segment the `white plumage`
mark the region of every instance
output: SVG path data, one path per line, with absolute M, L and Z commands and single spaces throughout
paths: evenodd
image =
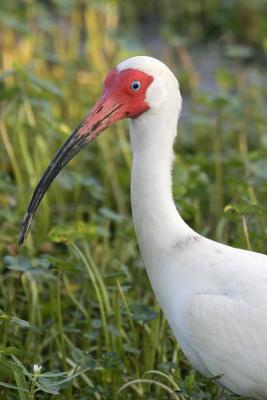
M 194 232 L 182 219 L 177 211 L 172 198 L 171 179 L 172 146 L 176 133 L 178 116 L 181 108 L 181 98 L 177 80 L 167 67 L 157 60 L 147 57 L 134 57 L 125 61 L 118 66 L 119 71 L 128 68 L 139 69 L 155 78 L 148 90 L 146 99 L 151 109 L 135 119 L 129 119 L 133 159 L 131 185 L 131 196 L 133 219 L 139 245 L 150 280 L 157 299 L 174 333 L 184 352 L 195 368 L 207 376 L 223 375 L 219 380 L 222 385 L 238 394 L 258 398 L 267 398 L 267 255 L 260 254 L 230 247 L 207 239 Z

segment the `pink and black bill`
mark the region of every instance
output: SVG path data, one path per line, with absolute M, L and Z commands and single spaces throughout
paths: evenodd
M 104 83 L 104 90 L 99 100 L 93 108 L 85 118 L 77 127 L 58 151 L 40 180 L 34 192 L 21 225 L 19 236 L 19 244 L 23 244 L 31 225 L 32 220 L 39 205 L 44 195 L 52 182 L 66 164 L 87 144 L 94 140 L 98 135 L 110 125 L 124 118 L 133 118 L 137 117 L 150 108 L 145 99 L 147 89 L 154 78 L 141 71 L 133 69 L 127 69 L 120 72 L 114 68 L 108 75 Z

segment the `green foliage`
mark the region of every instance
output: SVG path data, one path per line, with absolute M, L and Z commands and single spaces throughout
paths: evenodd
M 126 124 L 117 124 L 89 147 L 62 172 L 45 197 L 37 214 L 25 247 L 19 249 L 17 240 L 19 225 L 33 189 L 57 149 L 95 101 L 101 89 L 101 83 L 106 72 L 124 57 L 145 52 L 143 45 L 149 43 L 153 45 L 157 31 L 156 53 L 177 71 L 185 101 L 176 148 L 177 157 L 174 166 L 174 197 L 181 214 L 192 227 L 204 235 L 235 246 L 266 252 L 267 146 L 265 102 L 266 80 L 261 62 L 267 47 L 266 5 L 264 1 L 245 2 L 188 0 L 177 4 L 176 0 L 140 1 L 79 1 L 65 0 L 2 2 L 0 9 L 0 227 L 0 397 L 7 400 L 60 399 L 190 399 L 228 399 L 232 396 L 218 388 L 214 381 L 205 379 L 194 371 L 184 357 L 157 305 L 145 272 L 140 266 L 139 254 L 132 225 L 129 198 L 129 185 L 131 158 Z M 219 60 L 213 57 L 206 43 L 215 41 Z M 206 69 L 211 69 L 208 90 L 203 83 Z M 201 66 L 199 54 L 205 54 L 206 63 Z M 43 367 L 40 371 L 32 366 L 37 363 Z M 195 53 L 196 44 L 204 43 Z

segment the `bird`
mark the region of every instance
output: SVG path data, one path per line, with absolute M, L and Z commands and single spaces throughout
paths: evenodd
M 132 156 L 131 185 L 131 202 L 133 222 L 142 258 L 156 298 L 183 352 L 196 370 L 208 377 L 218 377 L 219 384 L 237 394 L 258 399 L 267 399 L 267 255 L 231 247 L 209 239 L 195 232 L 181 217 L 174 203 L 172 192 L 172 166 L 174 154 L 173 146 L 177 133 L 177 123 L 181 112 L 182 102 L 178 81 L 172 71 L 162 62 L 150 56 L 136 56 L 124 60 L 109 72 L 104 82 L 102 93 L 95 105 L 58 151 L 35 189 L 22 223 L 19 235 L 19 243 L 22 244 L 30 227 L 32 219 L 46 191 L 61 169 L 87 144 L 91 142 L 110 125 L 124 118 L 128 118 Z

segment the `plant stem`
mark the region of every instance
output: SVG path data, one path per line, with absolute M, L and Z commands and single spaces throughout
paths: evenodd
M 62 311 L 61 302 L 60 291 L 62 274 L 60 271 L 57 278 L 56 293 L 57 316 L 57 318 L 59 335 L 59 339 L 61 350 L 64 371 L 67 372 L 68 368 L 66 353 L 65 343 L 64 338 L 64 331 L 62 317 Z M 72 391 L 71 387 L 69 387 L 65 389 L 66 400 L 71 400 L 72 398 Z

